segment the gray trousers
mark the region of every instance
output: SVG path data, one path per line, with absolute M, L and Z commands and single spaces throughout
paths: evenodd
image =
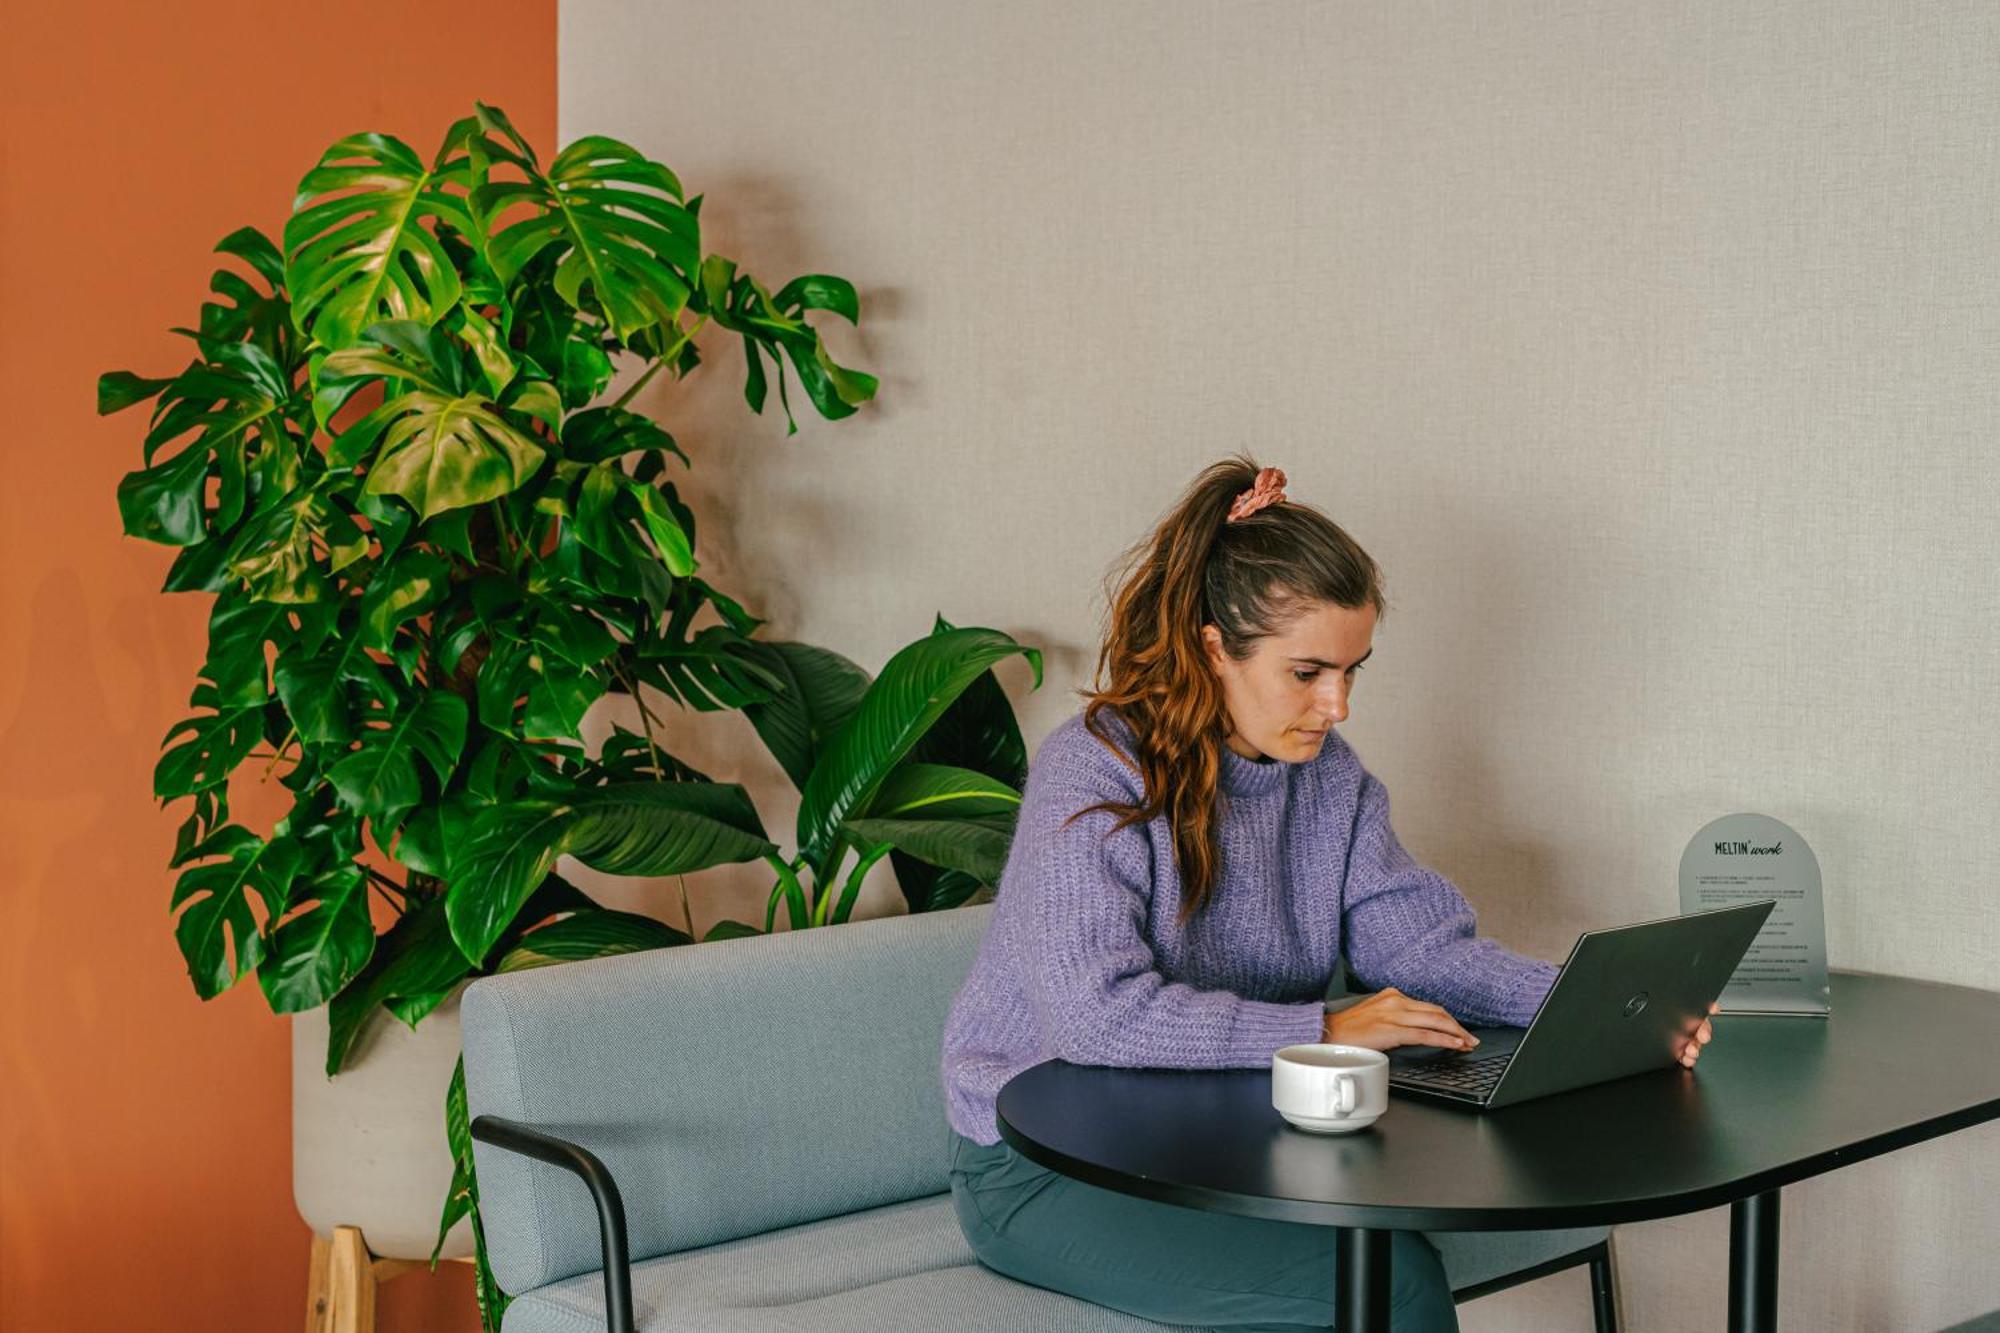
M 1004 1142 L 983 1146 L 953 1131 L 949 1181 L 959 1223 L 979 1262 L 1009 1277 L 1159 1322 L 1260 1333 L 1320 1333 L 1335 1327 L 1335 1229 L 1204 1211 L 1139 1198 L 1072 1179 L 1028 1161 Z M 1393 1231 L 1391 1328 L 1397 1333 L 1457 1333 L 1458 1326 L 1447 1277 L 1435 1246 L 1418 1231 Z

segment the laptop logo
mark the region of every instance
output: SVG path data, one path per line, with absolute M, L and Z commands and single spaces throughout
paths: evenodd
M 1623 1016 L 1627 1018 L 1635 1017 L 1646 1007 L 1649 997 L 1647 992 L 1640 992 L 1627 1001 L 1624 1007 Z

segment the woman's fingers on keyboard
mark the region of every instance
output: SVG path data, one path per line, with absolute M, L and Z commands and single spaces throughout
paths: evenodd
M 1406 1007 L 1399 1019 L 1406 1025 L 1438 1031 L 1455 1039 L 1459 1042 L 1476 1044 L 1476 1040 L 1442 1007 L 1418 1001 L 1405 1001 Z

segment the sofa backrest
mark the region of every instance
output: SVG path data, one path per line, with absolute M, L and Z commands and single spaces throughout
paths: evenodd
M 947 1190 L 948 1139 L 940 1066 L 943 1025 L 993 910 L 982 905 L 557 965 L 479 979 L 464 992 L 462 1019 L 469 1112 L 516 1119 L 582 1144 L 606 1161 L 624 1197 L 634 1261 Z M 489 1253 L 502 1288 L 518 1292 L 601 1266 L 595 1211 L 581 1182 L 555 1167 L 476 1142 L 474 1151 Z

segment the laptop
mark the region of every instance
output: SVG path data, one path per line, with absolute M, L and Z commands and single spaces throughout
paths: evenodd
M 1414 1099 L 1482 1111 L 1664 1067 L 1679 1067 L 1679 1050 L 1720 995 L 1777 901 L 1762 899 L 1581 934 L 1545 1000 L 1528 1027 L 1466 1026 L 1481 1043 L 1469 1053 L 1415 1044 L 1388 1049 L 1390 1090 Z

